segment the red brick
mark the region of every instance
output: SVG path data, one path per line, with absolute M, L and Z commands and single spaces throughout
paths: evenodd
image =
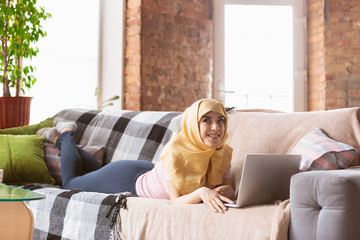
M 141 55 L 139 54 L 137 55 L 127 55 L 125 59 L 126 63 L 124 64 L 129 65 L 140 64 L 141 59 Z
M 140 81 L 140 76 L 138 75 L 125 75 L 125 87 L 126 89 L 126 85 L 131 84 L 138 83 L 139 85 Z
M 126 11 L 126 19 L 137 17 L 141 16 L 141 8 L 139 7 L 137 8 L 131 9 L 127 8 Z
M 346 68 L 345 64 L 334 64 L 332 65 L 331 65 L 326 68 L 326 72 L 331 74 L 332 73 L 345 73 L 347 72 L 347 68 Z
M 131 45 L 127 45 L 126 48 L 126 56 L 133 55 L 139 55 L 141 54 L 141 50 L 140 45 L 136 45 L 132 46 Z
M 141 25 L 141 18 L 138 16 L 135 17 L 127 18 L 126 23 L 128 27 L 134 26 Z
M 356 64 L 354 64 L 350 66 L 349 65 L 349 69 L 348 67 L 350 73 L 360 73 L 360 63 Z
M 140 73 L 140 66 L 138 65 L 128 65 L 126 66 L 125 67 L 125 72 L 126 74 L 135 75 L 139 75 Z
M 132 36 L 136 36 L 140 34 L 141 32 L 141 26 L 139 25 L 135 25 L 131 27 L 127 27 L 126 30 L 126 35 L 130 37 Z
M 349 12 L 351 9 L 351 5 L 347 4 L 346 3 L 345 5 L 346 1 L 342 1 L 343 4 L 336 3 L 336 1 L 334 0 L 330 1 L 328 1 L 329 5 L 328 7 L 328 11 L 329 13 L 340 12 Z M 357 0 L 352 0 L 353 2 Z
M 136 8 L 141 6 L 141 1 L 143 0 L 127 0 L 127 8 L 130 9 Z
M 350 90 L 350 97 L 359 98 L 360 98 L 360 89 L 355 89 L 357 90 Z
M 158 4 L 158 8 L 157 8 L 160 13 L 168 14 L 173 15 L 177 14 L 177 10 L 175 6 L 170 6 L 162 4 Z
M 150 9 L 154 11 L 156 10 L 157 6 L 156 2 L 152 0 L 143 0 L 143 3 L 142 1 L 143 5 L 141 5 L 145 8 Z

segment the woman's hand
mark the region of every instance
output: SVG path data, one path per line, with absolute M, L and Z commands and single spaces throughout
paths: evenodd
M 222 185 L 213 189 L 215 191 L 219 194 L 233 200 L 237 197 L 235 197 L 235 192 L 233 188 L 231 187 L 233 186 L 227 185 Z
M 226 210 L 227 212 L 227 208 L 224 204 L 224 202 L 225 202 L 233 204 L 234 202 L 230 199 L 220 194 L 216 191 L 208 188 L 206 187 L 202 187 L 196 190 L 198 193 L 202 201 L 206 204 L 211 208 L 215 210 L 215 212 L 224 213 Z
M 206 204 L 217 212 L 224 213 L 227 209 L 223 202 L 226 202 L 231 204 L 235 203 L 231 199 L 218 193 L 217 191 L 204 187 L 199 188 L 191 193 L 185 195 L 181 195 L 172 181 L 166 181 L 166 185 L 169 193 L 170 199 L 173 204 L 194 204 L 202 202 Z M 219 187 L 218 191 L 224 191 L 224 192 L 228 191 L 228 187 L 220 188 Z

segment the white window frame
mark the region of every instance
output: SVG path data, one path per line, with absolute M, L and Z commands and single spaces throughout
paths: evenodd
M 306 0 L 224 0 L 213 0 L 214 16 L 214 70 L 213 93 L 213 97 L 224 103 L 225 99 L 225 68 L 224 64 L 225 62 L 224 29 L 225 31 L 224 22 L 225 5 L 228 4 L 255 5 L 280 5 L 291 6 L 293 7 L 294 21 L 294 61 L 293 59 L 294 67 L 293 87 L 294 93 L 294 105 L 293 107 L 294 111 L 307 111 L 307 71 L 306 48 Z
M 101 0 L 100 12 L 99 55 L 99 71 L 98 85 L 102 90 L 100 98 L 103 101 L 111 98 L 116 95 L 120 95 L 120 100 L 112 102 L 114 105 L 110 108 L 122 109 L 123 107 L 124 92 L 123 88 L 124 74 L 124 46 L 125 18 L 126 0 Z

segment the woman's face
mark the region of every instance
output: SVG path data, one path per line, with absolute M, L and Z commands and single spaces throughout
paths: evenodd
M 219 113 L 211 111 L 202 116 L 202 117 L 199 122 L 200 136 L 204 143 L 205 144 L 210 147 L 217 147 L 220 143 L 224 136 L 225 132 L 225 117 Z

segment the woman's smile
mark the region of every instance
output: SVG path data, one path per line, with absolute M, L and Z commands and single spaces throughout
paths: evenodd
M 205 145 L 209 146 L 210 147 L 217 147 L 223 139 L 225 131 L 225 117 L 219 113 L 211 111 L 207 113 L 201 118 L 199 123 L 200 135 Z

